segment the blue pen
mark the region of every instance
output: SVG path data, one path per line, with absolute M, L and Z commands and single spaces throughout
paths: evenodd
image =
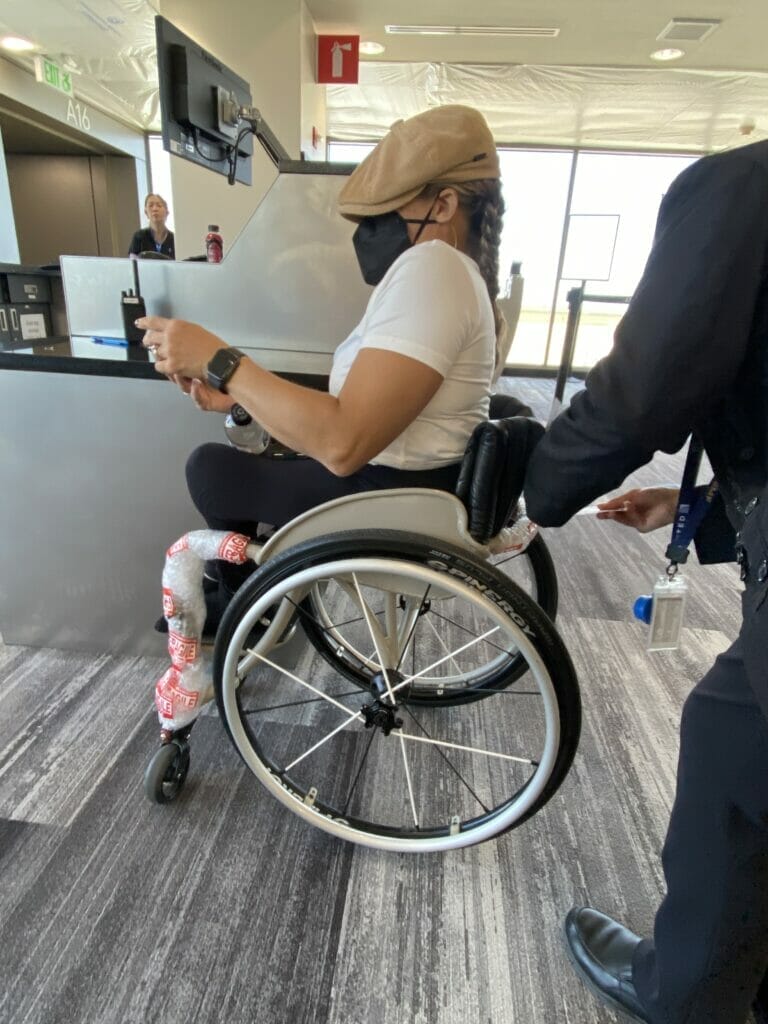
M 129 343 L 126 339 L 119 338 L 99 337 L 94 336 L 92 339 L 95 343 L 119 347 L 128 347 Z

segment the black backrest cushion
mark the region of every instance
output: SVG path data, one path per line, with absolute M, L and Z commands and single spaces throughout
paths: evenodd
M 535 420 L 522 416 L 483 422 L 476 427 L 468 442 L 456 487 L 456 494 L 468 509 L 470 535 L 480 543 L 485 543 L 510 521 L 522 492 L 527 463 L 534 448 L 544 433 L 544 427 Z

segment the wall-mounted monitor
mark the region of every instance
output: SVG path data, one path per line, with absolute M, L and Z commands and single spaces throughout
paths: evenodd
M 251 185 L 251 157 L 253 150 L 253 136 L 239 133 L 238 125 L 232 121 L 231 112 L 234 107 L 251 105 L 250 85 L 193 40 L 182 33 L 160 15 L 155 18 L 163 148 L 169 152 L 225 175 L 235 166 L 235 178 L 244 184 Z

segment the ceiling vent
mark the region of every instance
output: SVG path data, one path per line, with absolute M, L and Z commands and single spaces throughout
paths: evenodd
M 705 19 L 672 19 L 664 29 L 657 37 L 658 41 L 681 42 L 700 42 L 715 31 L 721 25 L 721 20 Z

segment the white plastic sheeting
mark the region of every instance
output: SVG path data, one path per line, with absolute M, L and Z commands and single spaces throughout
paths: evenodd
M 741 73 L 660 67 L 656 68 L 491 64 L 405 63 L 363 61 L 358 85 L 328 87 L 328 138 L 345 141 L 379 139 L 394 120 L 446 102 L 468 103 L 484 111 L 499 143 L 703 152 L 768 137 L 768 72 Z M 160 130 L 154 19 L 157 7 L 148 0 L 4 0 L 0 7 L 0 30 L 34 37 L 45 54 L 72 73 L 76 97 L 142 130 Z M 739 127 L 747 117 L 755 120 L 757 126 L 749 137 L 740 136 Z M 32 70 L 32 58 L 15 54 L 12 60 Z
M 154 18 L 157 10 L 148 0 L 111 0 L 107 3 L 75 0 L 6 0 L 0 11 L 0 27 L 17 34 L 32 36 L 47 56 L 71 74 L 75 97 L 141 130 L 159 130 L 160 122 Z M 13 61 L 33 71 L 33 57 L 16 53 Z
M 393 121 L 444 103 L 466 103 L 483 111 L 498 143 L 552 146 L 706 152 L 768 137 L 768 72 L 741 73 L 665 68 L 564 67 L 560 66 L 365 62 L 361 64 L 359 84 L 328 87 L 328 137 L 340 141 L 374 140 L 383 136 Z M 749 118 L 757 124 L 749 136 L 740 134 L 740 127 Z

